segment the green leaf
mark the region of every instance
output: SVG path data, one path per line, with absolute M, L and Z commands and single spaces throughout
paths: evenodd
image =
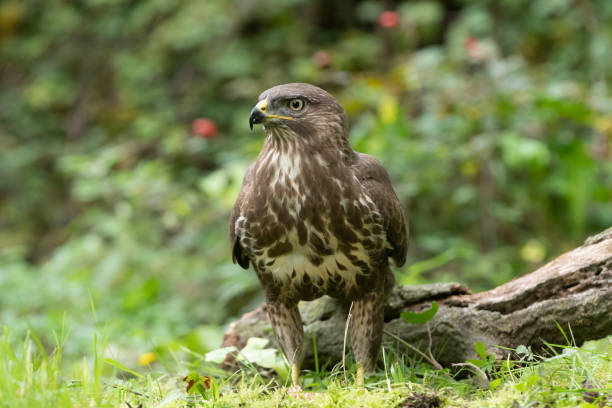
M 274 368 L 282 363 L 282 361 L 278 355 L 276 348 L 265 348 L 269 341 L 262 338 L 252 337 L 248 339 L 247 343 L 240 353 L 238 360 L 245 359 L 250 362 L 266 368 Z
M 524 392 L 532 388 L 540 379 L 540 377 L 536 374 L 531 374 L 526 380 L 522 381 L 514 386 L 518 391 Z
M 490 382 L 490 390 L 493 391 L 501 384 L 502 380 L 501 377 Z
M 483 359 L 469 359 L 465 361 L 467 362 L 465 363 L 469 363 L 474 365 L 480 368 L 482 368 L 486 366 L 487 362 L 482 360 Z
M 527 360 L 529 361 L 534 360 L 535 357 L 531 348 L 523 345 L 519 345 L 516 350 L 516 352 L 520 357 L 521 355 L 521 360 Z
M 401 313 L 400 317 L 410 324 L 424 324 L 430 320 L 434 317 L 438 310 L 438 303 L 434 300 L 430 308 L 420 313 L 407 311 Z
M 518 169 L 531 165 L 537 167 L 542 167 L 547 165 L 551 161 L 551 156 L 547 144 L 540 140 L 521 136 L 516 132 L 507 132 L 502 135 L 500 143 L 502 151 L 502 156 L 504 161 L 509 167 Z
M 537 375 L 535 374 L 528 376 L 527 383 L 528 387 L 530 388 L 537 383 L 540 379 L 541 378 Z
M 483 343 L 479 341 L 475 344 L 475 349 L 478 354 L 483 361 L 487 361 L 487 354 L 486 349 Z
M 515 389 L 521 392 L 525 392 L 527 388 L 526 381 L 523 381 L 515 385 L 514 386 Z
M 183 378 L 183 382 L 187 383 L 186 388 L 186 392 L 192 395 L 196 393 L 200 394 L 205 400 L 209 400 L 207 389 L 210 389 L 212 385 L 212 379 L 208 376 L 200 376 L 197 372 L 193 371 Z
M 228 346 L 230 347 L 225 347 L 213 350 L 205 354 L 205 361 L 208 362 L 220 363 L 224 361 L 228 353 L 233 352 L 237 350 L 235 346 Z

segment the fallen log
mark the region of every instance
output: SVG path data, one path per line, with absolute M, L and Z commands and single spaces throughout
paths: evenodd
M 586 240 L 583 245 L 562 255 L 533 272 L 488 291 L 472 294 L 468 288 L 456 283 L 445 283 L 426 285 L 396 286 L 389 297 L 385 309 L 385 332 L 393 334 L 384 336 L 383 347 L 398 349 L 413 354 L 412 350 L 404 348 L 397 337 L 423 351 L 428 350 L 431 333 L 431 349 L 436 360 L 444 366 L 464 362 L 468 359 L 478 358 L 474 346 L 479 341 L 498 358 L 504 358 L 508 353 L 507 348 L 515 348 L 521 345 L 530 346 L 536 352 L 544 347 L 544 341 L 553 344 L 568 344 L 564 336 L 571 336 L 571 340 L 580 346 L 586 340 L 598 339 L 612 334 L 612 227 Z M 349 305 L 326 296 L 311 302 L 301 302 L 299 306 L 305 328 L 305 350 L 304 367 L 311 368 L 314 364 L 312 340 L 315 336 L 319 361 L 334 364 L 342 360 L 345 323 Z M 250 337 L 266 337 L 276 346 L 264 304 L 251 311 L 229 326 L 222 345 L 242 348 Z M 400 318 L 400 313 L 407 310 L 418 311 L 428 308 L 435 299 L 439 305 L 439 310 L 427 326 L 410 324 Z

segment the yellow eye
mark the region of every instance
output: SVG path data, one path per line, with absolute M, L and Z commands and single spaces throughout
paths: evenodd
M 288 104 L 291 110 L 297 111 L 301 110 L 304 106 L 304 101 L 301 99 L 296 98 L 289 101 L 289 104 Z

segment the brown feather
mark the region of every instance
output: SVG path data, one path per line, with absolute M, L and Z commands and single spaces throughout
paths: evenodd
M 384 220 L 384 225 L 388 241 L 392 247 L 389 255 L 394 261 L 396 266 L 401 266 L 405 263 L 408 246 L 409 228 L 400 202 L 395 192 L 392 187 L 388 174 L 380 162 L 369 155 L 357 152 L 355 161 L 352 166 L 356 176 L 365 190 L 367 191 L 381 213 Z
M 351 340 L 356 358 L 368 370 L 372 369 L 380 347 L 382 318 L 382 305 L 385 289 L 393 280 L 389 267 L 389 258 L 401 266 L 406 260 L 408 229 L 405 216 L 384 167 L 372 157 L 352 150 L 348 138 L 348 129 L 344 111 L 336 99 L 324 90 L 309 84 L 287 84 L 272 88 L 262 93 L 258 99 L 267 101 L 266 114 L 255 111 L 259 118 L 268 115 L 264 121 L 266 137 L 257 161 L 248 169 L 230 218 L 230 237 L 234 262 L 246 269 L 252 263 L 266 295 L 268 311 L 276 336 L 289 360 L 295 363 L 299 362 L 303 337 L 297 302 L 301 300 L 311 300 L 325 294 L 353 301 L 359 314 L 354 317 Z M 297 97 L 304 102 L 301 109 L 292 112 L 288 103 Z
M 241 209 L 244 199 L 251 187 L 252 179 L 252 172 L 255 164 L 253 163 L 248 168 L 243 179 L 241 189 L 233 207 L 230 219 L 230 243 L 232 247 L 232 256 L 234 264 L 238 263 L 243 269 L 248 269 L 249 265 L 249 260 L 242 248 L 236 236 L 236 221 L 240 215 Z

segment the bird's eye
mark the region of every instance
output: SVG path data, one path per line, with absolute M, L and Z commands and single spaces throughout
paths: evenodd
M 289 101 L 289 105 L 290 109 L 294 111 L 298 111 L 302 109 L 304 106 L 304 101 L 301 99 L 296 98 Z

